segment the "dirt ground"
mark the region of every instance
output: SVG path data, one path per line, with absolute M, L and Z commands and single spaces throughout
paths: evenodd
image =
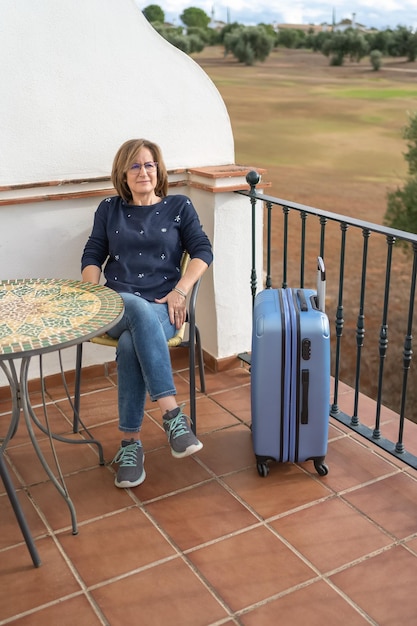
M 406 148 L 402 133 L 410 112 L 417 111 L 417 63 L 409 63 L 404 60 L 384 59 L 381 71 L 375 72 L 366 58 L 359 63 L 346 62 L 343 67 L 331 67 L 323 54 L 300 50 L 276 49 L 265 62 L 251 67 L 242 66 L 230 56 L 224 57 L 222 47 L 207 48 L 194 57 L 217 86 L 229 112 L 235 140 L 236 163 L 267 169 L 265 179 L 272 185 L 264 191 L 269 195 L 382 225 L 387 203 L 387 192 L 403 184 L 408 169 L 403 154 Z M 407 324 L 411 266 L 410 257 L 395 248 L 389 319 L 389 351 L 385 362 L 383 402 L 395 410 L 399 410 L 402 379 L 402 353 Z M 368 253 L 365 320 L 365 340 L 362 352 L 361 391 L 376 398 L 379 361 L 378 345 L 381 322 L 387 250 L 385 238 L 370 237 Z M 348 233 L 343 308 L 344 323 L 341 379 L 353 385 L 356 360 L 356 330 L 358 315 L 363 242 L 362 235 Z M 326 237 L 327 276 L 328 312 L 333 329 L 338 301 L 340 229 L 329 227 Z M 277 253 L 273 265 L 274 285 L 279 286 L 281 267 L 282 219 L 273 217 L 273 247 Z M 291 251 L 299 250 L 299 218 L 291 216 L 289 240 Z M 314 226 L 308 250 L 312 260 L 311 275 L 317 254 L 319 231 Z M 417 403 L 417 386 L 412 372 L 409 406 Z M 298 271 L 290 269 L 289 283 L 298 284 Z M 417 419 L 416 409 L 411 408 L 410 417 Z

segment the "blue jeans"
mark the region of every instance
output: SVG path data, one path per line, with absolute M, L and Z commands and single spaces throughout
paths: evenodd
M 118 338 L 118 345 L 116 354 L 118 377 L 118 392 L 119 430 L 126 432 L 139 432 L 142 424 L 147 390 L 152 401 L 176 394 L 169 351 L 167 340 L 176 334 L 175 324 L 170 324 L 167 305 L 150 302 L 138 296 L 128 293 L 119 293 L 124 302 L 125 310 L 123 318 L 107 333 L 114 338 Z

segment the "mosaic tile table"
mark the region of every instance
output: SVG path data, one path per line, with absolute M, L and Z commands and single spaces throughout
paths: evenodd
M 73 533 L 77 533 L 75 510 L 64 481 L 53 446 L 53 437 L 58 438 L 51 433 L 48 423 L 46 428 L 57 464 L 59 481 L 49 466 L 38 444 L 32 423 L 39 424 L 31 406 L 28 390 L 28 373 L 30 361 L 33 356 L 59 350 L 81 343 L 106 332 L 119 321 L 123 314 L 123 301 L 117 293 L 105 287 L 73 280 L 59 279 L 17 279 L 0 281 L 0 366 L 6 376 L 10 386 L 12 399 L 12 417 L 8 431 L 0 446 L 0 473 L 35 566 L 41 563 L 8 473 L 3 454 L 8 442 L 15 432 L 22 409 L 29 435 L 35 450 L 46 472 L 67 503 L 71 514 Z M 20 371 L 18 376 L 15 364 L 16 359 L 20 359 Z

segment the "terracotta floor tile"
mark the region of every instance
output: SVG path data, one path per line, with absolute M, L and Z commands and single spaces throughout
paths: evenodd
M 46 407 L 46 413 L 52 432 L 62 435 L 68 434 L 72 432 L 72 425 L 55 404 L 48 404 Z M 29 441 L 29 435 L 23 414 L 22 412 L 19 419 L 18 427 L 13 437 L 8 444 L 8 448 L 16 446 Z M 1 436 L 5 435 L 11 420 L 11 414 L 0 417 Z M 45 424 L 44 412 L 42 407 L 35 407 L 34 412 L 41 424 Z M 48 436 L 34 426 L 37 438 L 41 440 Z
M 272 527 L 306 558 L 323 573 L 333 570 L 368 554 L 392 544 L 391 539 L 356 511 L 337 498 L 332 498 L 281 518 L 269 523 Z M 337 533 L 332 532 L 335 528 L 339 529 Z
M 10 411 L 7 411 L 7 412 L 0 414 L 0 442 L 3 442 L 8 432 L 11 425 L 12 416 Z M 16 438 L 16 433 L 15 436 Z
M 24 486 L 23 483 L 16 474 L 12 465 L 7 451 L 4 455 L 5 463 L 6 461 L 6 466 L 10 479 L 16 490 Z M 5 494 L 6 492 L 2 480 L 0 478 L 0 495 Z
M 328 497 L 332 494 L 323 483 L 303 471 L 297 465 L 289 463 L 281 464 L 277 463 L 272 465 L 268 477 L 260 477 L 255 466 L 241 472 L 224 478 L 225 482 L 250 506 L 261 516 L 266 519 L 322 498 Z
M 12 408 L 12 401 L 11 396 L 8 389 L 6 391 L 6 387 L 0 387 L 1 392 L 0 399 L 0 425 L 1 423 L 1 419 L 4 414 L 9 413 L 11 412 Z
M 180 459 L 173 457 L 166 442 L 164 448 L 159 449 L 148 453 L 145 450 L 145 470 L 147 476 L 145 482 L 138 487 L 133 489 L 135 496 L 144 502 L 178 491 L 190 486 L 210 479 L 210 474 L 191 457 L 187 457 Z
M 114 474 L 105 467 L 98 467 L 90 470 L 67 476 L 65 480 L 69 494 L 76 510 L 77 521 L 80 523 L 91 518 L 95 518 L 131 506 L 133 502 L 128 492 L 123 489 L 119 489 L 114 486 Z M 29 491 L 51 526 L 55 530 L 68 527 L 70 523 L 70 514 L 66 502 L 51 482 L 32 486 Z
M 408 465 L 404 466 L 404 463 L 402 466 L 403 471 L 408 475 L 409 475 L 415 480 L 417 480 L 417 468 L 414 468 Z
M 54 441 L 54 446 L 61 469 L 64 475 L 73 472 L 96 466 L 98 462 L 97 452 L 90 447 L 90 444 L 72 444 Z M 29 485 L 45 481 L 48 477 L 30 442 L 25 445 L 8 448 L 7 453 L 12 463 L 22 477 L 24 484 Z M 56 474 L 54 459 L 48 439 L 43 439 L 38 441 L 39 445 L 46 460 L 52 471 Z M 78 435 L 73 435 L 73 439 L 83 439 Z
M 118 419 L 112 421 L 94 426 L 89 429 L 91 434 L 102 444 L 105 461 L 109 463 L 113 460 L 120 446 L 122 434 L 118 428 Z M 167 439 L 164 429 L 146 414 L 145 414 L 140 434 L 140 438 L 143 444 L 145 455 L 151 451 L 167 445 Z M 117 464 L 113 467 L 117 471 Z
M 189 353 L 188 348 L 184 347 L 177 346 L 170 349 L 171 362 L 173 370 L 181 370 L 189 368 Z
M 189 387 L 188 372 L 180 373 L 174 373 L 174 382 L 177 394 L 177 400 L 178 398 L 182 401 L 188 401 L 189 397 Z M 152 405 L 156 406 L 155 403 Z
M 327 476 L 323 477 L 323 483 L 334 490 L 336 493 L 375 479 L 382 476 L 387 475 L 396 471 L 392 464 L 373 453 L 361 443 L 355 441 L 348 437 L 344 437 L 330 442 L 328 446 L 328 451 L 326 457 L 326 463 L 329 468 L 329 472 Z M 315 471 L 309 462 L 301 464 L 305 469 L 313 473 Z
M 250 429 L 246 426 L 240 424 L 227 428 L 202 436 L 201 439 L 204 444 L 204 448 L 198 453 L 198 458 L 218 476 L 253 466 L 255 462 L 252 445 L 252 437 Z
M 102 624 L 92 605 L 83 594 L 74 598 L 62 601 L 46 608 L 30 614 L 25 617 L 21 617 L 16 623 L 20 626 L 52 626 L 56 624 L 60 626 L 98 626 Z
M 336 418 L 330 417 L 330 421 L 329 424 L 332 425 L 338 429 L 342 433 L 347 435 L 351 435 L 353 432 L 351 428 L 343 423 L 344 422 L 338 422 Z
M 37 541 L 36 544 L 42 563 L 39 568 L 34 568 L 26 545 L 13 548 L 5 553 L 6 558 L 0 558 L 0 578 L 8 584 L 0 584 L 0 620 L 6 619 L 57 599 L 80 591 L 80 587 L 71 572 L 63 557 L 52 539 L 48 537 Z
M 277 616 L 279 616 L 279 623 L 295 626 L 321 626 L 325 625 L 334 626 L 362 626 L 369 625 L 369 621 L 347 602 L 335 591 L 323 581 L 318 581 L 259 607 L 240 617 L 241 626 L 270 626 L 276 623 Z
M 406 419 L 403 425 L 403 441 L 405 450 L 411 454 L 417 457 L 417 424 Z M 399 427 L 400 423 L 398 415 L 389 423 L 385 424 L 381 429 L 381 436 L 393 442 L 397 442 L 399 439 Z
M 397 546 L 346 570 L 332 576 L 331 580 L 358 605 L 380 626 L 396 626 L 400 624 L 415 624 L 417 612 L 417 596 L 415 592 L 415 579 L 417 575 L 417 559 L 402 546 Z
M 167 445 L 167 436 L 162 426 L 162 420 L 160 416 L 160 411 L 153 411 L 152 418 L 145 414 L 143 421 L 140 435 L 145 451 L 145 452 L 154 450 Z
M 1 521 L 0 544 L 0 550 L 9 546 L 17 544 L 24 541 L 20 528 L 17 523 L 15 515 L 8 497 L 5 494 L 0 497 L 0 517 Z M 42 520 L 26 494 L 23 490 L 18 490 L 16 493 L 25 518 L 30 529 L 31 534 L 35 538 L 45 534 L 47 530 Z
M 66 534 L 59 536 L 59 540 L 80 575 L 87 586 L 91 586 L 121 575 L 174 555 L 175 551 L 140 509 L 135 507 L 81 526 L 79 535 L 75 538 Z
M 50 483 L 32 448 L 23 420 L 9 447 L 11 477 L 18 490 L 21 474 L 30 486 L 17 492 L 42 560 L 41 568 L 35 569 L 0 480 L 0 620 L 30 626 L 60 623 L 81 626 L 131 623 L 244 626 L 281 623 L 302 626 L 307 623 L 356 626 L 371 622 L 380 625 L 386 612 L 389 626 L 414 623 L 410 615 L 417 614 L 412 588 L 417 562 L 416 516 L 417 510 L 417 472 L 331 417 L 329 433 L 329 475 L 320 479 L 311 462 L 300 465 L 271 463 L 267 479 L 257 474 L 250 433 L 250 373 L 238 360 L 236 369 L 213 373 L 207 369 L 208 395 L 197 394 L 197 431 L 205 446 L 196 456 L 178 460 L 171 456 L 157 406 L 148 399 L 141 436 L 145 448 L 147 480 L 134 490 L 121 490 L 114 487 L 115 466 L 99 467 L 96 446 L 56 444 L 70 494 L 76 507 L 79 535 L 72 536 L 68 506 Z M 84 418 L 94 435 L 102 442 L 107 463 L 112 460 L 120 444 L 117 410 L 117 373 L 114 361 L 104 367 L 87 369 L 92 375 L 83 377 Z M 48 401 L 48 411 L 54 430 L 71 433 L 72 412 L 61 382 L 52 376 L 46 387 L 55 402 Z M 179 401 L 189 401 L 187 349 L 173 349 L 171 353 Z M 341 595 L 323 580 L 314 582 L 316 573 L 341 563 Z M 10 420 L 10 398 L 0 388 L 0 438 Z M 372 424 L 376 405 L 360 398 L 360 417 Z M 300 581 L 291 591 L 284 575 L 287 561 L 296 573 L 301 565 Z M 338 386 L 340 400 L 352 404 L 353 391 L 342 383 Z M 383 411 L 383 424 L 389 430 L 398 418 Z M 31 394 L 39 416 L 41 396 L 34 385 Z M 391 550 L 392 535 L 405 542 L 403 547 Z M 384 610 L 389 601 L 395 608 L 394 618 Z M 82 590 L 76 576 L 93 585 Z M 46 450 L 50 444 L 40 435 L 41 447 Z M 184 613 L 184 594 L 191 611 Z M 228 603 L 244 608 L 235 613 Z M 73 373 L 68 372 L 68 382 L 73 386 Z M 368 555 L 374 550 L 381 550 L 377 557 Z
M 88 428 L 96 424 L 101 424 L 114 419 L 118 419 L 117 404 L 117 387 L 112 387 L 108 389 L 89 393 L 82 396 L 80 400 L 80 416 L 82 420 Z
M 206 370 L 206 393 L 210 395 L 228 389 L 250 384 L 250 375 L 245 367 L 238 367 L 226 370 L 220 373 L 215 373 L 209 370 Z
M 89 428 L 90 434 L 101 443 L 103 450 L 103 454 L 105 463 L 110 464 L 115 456 L 120 446 L 121 438 L 121 434 L 118 428 L 118 422 L 115 418 L 115 420 Z M 87 440 L 87 435 L 81 432 L 81 436 Z M 97 447 L 93 446 L 93 450 L 95 451 Z M 114 466 L 115 470 L 118 466 Z
M 362 394 L 359 394 L 358 407 L 358 415 L 360 422 L 372 428 L 375 426 L 376 416 L 376 402 L 370 398 Z M 380 417 L 381 427 L 385 424 L 398 419 L 398 416 L 391 410 L 385 407 L 381 407 L 381 413 Z
M 329 427 L 329 431 L 328 438 L 329 442 L 338 439 L 343 438 L 345 435 L 345 428 L 343 424 L 343 429 L 340 427 L 342 426 L 335 422 L 335 420 L 330 420 Z
M 417 555 L 417 537 L 406 542 L 405 545 Z
M 252 420 L 251 415 L 250 384 L 223 392 L 216 393 L 211 396 L 214 400 L 241 420 L 250 426 Z
M 231 608 L 235 611 L 239 611 L 251 605 L 265 600 L 269 597 L 311 579 L 315 578 L 316 574 L 300 559 L 275 536 L 267 528 L 259 527 L 222 540 L 204 548 L 192 552 L 188 556 L 211 585 Z M 280 563 L 285 563 L 285 567 L 276 566 Z
M 417 529 L 417 482 L 406 474 L 400 473 L 344 495 L 345 499 L 351 503 L 359 510 L 386 530 L 398 538 L 404 538 L 415 533 Z
M 104 390 L 112 387 L 114 384 L 110 376 L 106 376 L 104 373 L 94 376 L 92 374 L 81 376 L 81 394 L 87 394 L 96 390 Z M 61 399 L 66 397 L 66 394 L 64 386 L 54 381 L 52 383 L 47 380 L 46 383 L 46 389 L 48 396 L 55 400 Z M 74 376 L 70 376 L 66 374 L 68 388 L 71 394 L 74 392 Z M 99 368 L 103 373 L 103 366 L 99 366 Z
M 257 522 L 256 518 L 241 504 L 221 486 L 212 481 L 208 483 L 150 504 L 146 506 L 147 510 L 164 529 L 181 550 L 186 550 L 244 528 Z
M 172 626 L 206 626 L 226 617 L 228 613 L 219 603 L 185 563 L 178 558 L 115 582 L 93 590 L 92 595 L 99 604 L 110 626 L 124 626 L 128 624 L 159 625 L 168 624 Z
M 234 416 L 210 398 L 205 396 L 197 398 L 196 406 L 197 420 L 197 433 L 201 434 L 229 426 L 238 424 L 239 422 Z
M 372 428 L 375 426 L 376 420 L 376 402 L 370 398 L 360 393 L 358 400 L 358 415 L 360 423 Z M 354 411 L 354 391 L 351 387 L 344 386 L 345 392 L 339 394 L 339 400 L 338 404 L 340 411 L 345 412 L 347 416 L 352 416 Z M 382 406 L 380 414 L 380 421 L 381 427 L 385 424 L 398 420 L 398 416 L 391 410 L 386 407 Z M 344 385 L 340 382 L 340 386 Z

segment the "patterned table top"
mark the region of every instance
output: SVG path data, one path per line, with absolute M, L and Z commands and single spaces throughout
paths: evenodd
M 0 359 L 25 357 L 70 346 L 92 338 L 109 330 L 120 318 L 123 312 L 123 301 L 115 291 L 103 286 L 66 279 L 18 279 L 0 281 Z

